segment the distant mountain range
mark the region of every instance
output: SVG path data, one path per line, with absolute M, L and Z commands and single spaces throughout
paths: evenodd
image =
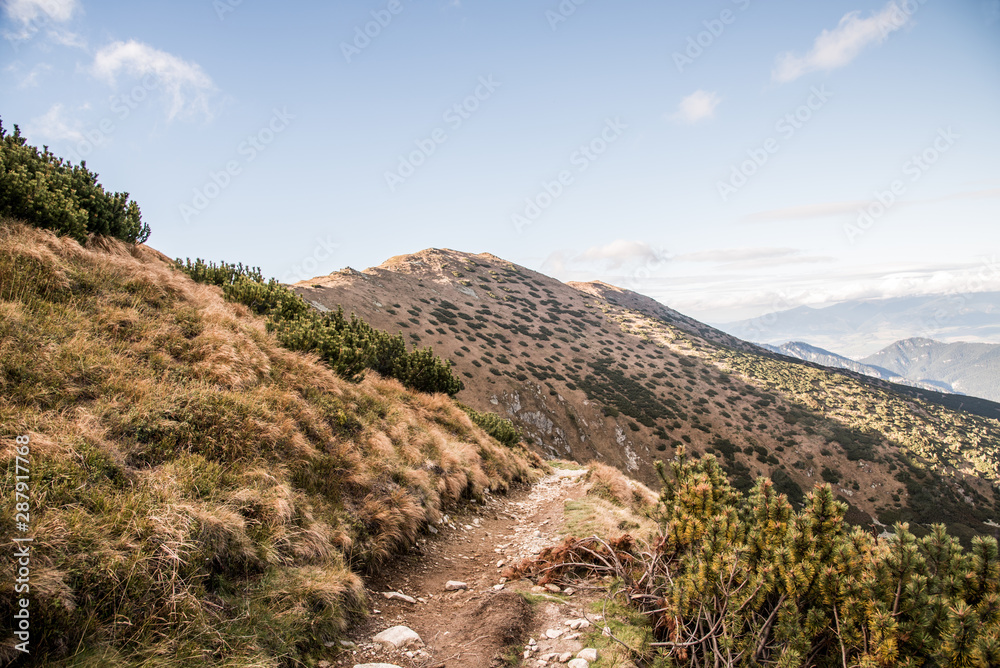
M 996 401 L 1000 400 L 1000 345 L 979 343 L 947 343 L 921 338 L 911 338 L 896 342 L 872 355 L 858 361 L 801 341 L 788 342 L 781 345 L 759 344 L 764 348 L 780 354 L 829 367 L 845 369 L 891 382 L 926 389 L 974 396 Z
M 931 383 L 939 389 L 996 400 L 1000 399 L 1000 345 L 980 343 L 946 343 L 920 338 L 913 338 L 897 342 L 875 354 L 861 360 L 865 364 L 881 367 L 910 380 Z
M 716 324 L 719 329 L 744 340 L 779 345 L 789 341 L 807 341 L 811 344 L 854 359 L 861 359 L 899 341 L 919 337 L 945 342 L 1000 343 L 1000 291 L 956 295 L 934 295 L 872 300 L 854 300 L 819 309 L 804 306 L 769 314 L 752 319 Z

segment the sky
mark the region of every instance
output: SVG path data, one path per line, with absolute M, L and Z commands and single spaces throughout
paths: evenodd
M 171 257 L 199 257 L 260 266 L 266 274 L 290 283 L 432 247 L 490 253 L 564 280 L 600 280 L 636 290 L 700 320 L 719 323 L 806 304 L 817 307 L 851 299 L 1000 290 L 1000 0 L 830 0 L 819 2 L 740 0 L 670 3 L 641 0 L 399 0 L 271 3 L 236 0 L 101 2 L 94 0 L 3 0 L 0 15 L 0 116 L 6 129 L 17 123 L 30 142 L 91 167 L 109 190 L 130 192 L 153 231 L 148 244 Z

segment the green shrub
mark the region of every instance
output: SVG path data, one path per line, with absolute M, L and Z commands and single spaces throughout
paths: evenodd
M 467 414 L 474 423 L 499 442 L 508 447 L 515 447 L 522 439 L 522 435 L 511 420 L 503 418 L 496 414 L 489 412 L 479 412 L 466 405 L 456 402 L 459 407 Z
M 27 144 L 16 124 L 12 134 L 6 132 L 0 121 L 0 215 L 22 220 L 34 226 L 51 230 L 57 234 L 70 236 L 83 244 L 91 234 L 113 237 L 129 243 L 142 243 L 148 239 L 151 230 L 142 221 L 139 206 L 125 193 L 108 193 L 97 181 L 98 175 L 88 170 L 85 161 L 76 166 L 52 154 L 46 146 L 42 152 Z
M 818 487 L 802 499 L 802 508 L 796 512 L 772 482 L 762 479 L 746 492 L 730 486 L 715 457 L 688 459 L 682 451 L 672 464 L 672 477 L 658 464 L 663 481 L 661 534 L 647 551 L 632 550 L 636 563 L 618 571 L 629 601 L 647 615 L 653 642 L 641 640 L 632 646 L 648 666 L 866 666 L 1000 666 L 1000 558 L 995 537 L 968 537 L 971 548 L 967 553 L 941 523 L 915 534 L 906 524 L 895 524 L 892 535 L 884 539 L 846 522 L 847 504 L 836 500 L 829 486 Z M 899 514 L 884 510 L 879 517 L 884 523 L 896 519 Z M 782 486 L 801 496 L 801 491 L 782 480 Z

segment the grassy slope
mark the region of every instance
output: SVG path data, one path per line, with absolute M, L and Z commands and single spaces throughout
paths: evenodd
M 70 239 L 0 220 L 0 460 L 9 473 L 0 484 L 2 498 L 13 499 L 14 435 L 31 435 L 31 534 L 36 537 L 31 562 L 32 661 L 41 664 L 66 659 L 70 665 L 290 665 L 319 656 L 361 606 L 363 591 L 358 574 L 408 545 L 449 504 L 532 477 L 529 455 L 504 448 L 481 432 L 447 397 L 407 392 L 398 382 L 369 378 L 357 386 L 343 381 L 313 357 L 283 350 L 246 309 L 223 301 L 220 289 L 192 283 L 155 250 L 108 241 L 85 248 Z M 0 562 L 0 617 L 12 615 L 13 559 Z M 13 504 L 0 504 L 0 534 L 14 535 Z M 1 639 L 0 660 L 11 658 L 9 638 Z

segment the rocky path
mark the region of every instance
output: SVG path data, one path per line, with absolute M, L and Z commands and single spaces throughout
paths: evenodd
M 371 616 L 354 630 L 347 650 L 319 665 L 341 668 L 489 668 L 516 664 L 515 657 L 525 666 L 547 665 L 586 668 L 596 657 L 580 643 L 581 630 L 589 624 L 583 617 L 587 598 L 578 592 L 543 590 L 526 581 L 504 583 L 500 575 L 502 568 L 534 554 L 564 537 L 564 502 L 583 497 L 582 470 L 557 469 L 538 483 L 505 496 L 488 495 L 483 504 L 473 504 L 451 517 L 446 516 L 417 547 L 368 580 Z M 539 602 L 529 603 L 520 593 L 533 590 Z

